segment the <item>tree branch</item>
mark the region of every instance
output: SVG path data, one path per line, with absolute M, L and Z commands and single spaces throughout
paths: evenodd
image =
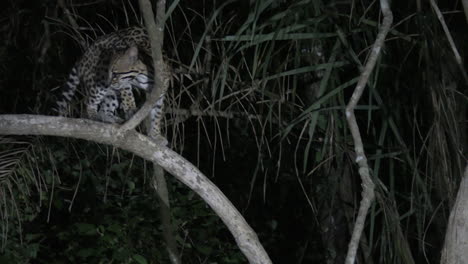
M 450 46 L 454 55 L 455 59 L 456 62 L 465 81 L 465 85 L 468 85 L 468 75 L 463 65 L 463 61 L 452 37 L 445 21 L 442 13 L 438 7 L 434 0 L 430 0 L 431 5 L 437 16 L 445 33 Z M 465 6 L 465 8 L 468 8 L 468 7 Z
M 68 137 L 89 140 L 100 143 L 113 145 L 133 153 L 145 159 L 158 164 L 198 194 L 220 217 L 233 235 L 238 245 L 250 263 L 263 263 L 267 264 L 271 262 L 266 252 L 260 243 L 256 234 L 233 205 L 215 185 L 193 165 L 175 152 L 164 146 L 133 130 L 123 134 L 119 130 L 119 125 L 101 123 L 89 120 L 35 115 L 0 115 L 0 135 L 42 135 Z
M 174 229 L 171 220 L 169 193 L 163 169 L 157 164 L 153 162 L 153 181 L 151 185 L 155 190 L 157 194 L 158 199 L 160 203 L 159 210 L 161 220 L 163 236 L 166 243 L 166 248 L 168 252 L 169 258 L 172 264 L 181 264 L 180 254 L 178 250 L 177 245 L 176 239 L 174 235 Z
M 380 0 L 381 9 L 384 16 L 382 24 L 372 49 L 371 53 L 350 100 L 346 108 L 346 116 L 353 139 L 355 147 L 356 157 L 356 161 L 359 166 L 359 173 L 361 177 L 363 186 L 362 197 L 358 214 L 354 227 L 351 240 L 348 246 L 348 250 L 346 259 L 346 263 L 350 264 L 354 263 L 359 242 L 364 226 L 366 215 L 375 196 L 374 190 L 375 186 L 370 176 L 370 172 L 359 129 L 354 112 L 356 106 L 363 92 L 369 78 L 375 66 L 378 57 L 382 48 L 386 36 L 389 30 L 393 20 L 393 16 L 389 6 L 388 0 Z
M 468 0 L 462 0 L 462 3 L 464 11 L 467 24 L 468 24 Z
M 168 67 L 163 60 L 162 51 L 164 36 L 164 19 L 166 0 L 159 0 L 157 3 L 157 11 L 156 22 L 155 24 L 151 3 L 147 0 L 139 0 L 140 10 L 143 16 L 148 36 L 150 40 L 154 70 L 154 86 L 152 91 L 143 105 L 130 119 L 121 126 L 122 133 L 133 129 L 145 119 L 153 108 L 156 102 L 160 97 L 163 91 L 163 87 L 168 85 L 170 76 Z
M 155 86 L 152 92 L 140 110 L 121 128 L 123 132 L 133 129 L 150 113 L 157 101 L 169 84 L 169 80 L 170 76 L 165 75 L 168 71 L 162 57 L 162 50 L 164 39 L 164 20 L 166 0 L 157 0 L 157 10 L 156 23 L 153 17 L 152 7 L 149 0 L 139 0 L 140 10 L 142 14 L 150 41 L 152 57 L 153 61 Z M 164 174 L 164 170 L 154 162 L 153 167 L 153 184 L 160 202 L 159 208 L 163 232 L 163 236 L 166 242 L 166 248 L 168 252 L 170 260 L 172 264 L 180 264 L 181 262 L 171 222 L 169 196 L 167 185 Z M 150 135 L 151 125 L 149 125 L 147 134 Z

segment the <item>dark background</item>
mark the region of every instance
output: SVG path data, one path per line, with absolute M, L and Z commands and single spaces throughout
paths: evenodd
M 226 4 L 222 1 L 180 1 L 166 22 L 164 52 L 173 69 L 183 69 L 184 73 L 176 73 L 168 95 L 165 132 L 173 149 L 192 162 L 222 190 L 255 230 L 274 263 L 343 263 L 361 194 L 360 180 L 354 160 L 354 149 L 343 111 L 355 85 L 346 83 L 357 77 L 375 39 L 381 17 L 378 2 L 370 1 L 236 1 Z M 377 198 L 368 216 L 358 257 L 359 263 L 438 263 L 450 208 L 453 203 L 466 157 L 467 84 L 458 65 L 438 19 L 427 1 L 392 1 L 394 24 L 356 112 L 376 186 Z M 127 263 L 168 263 L 158 215 L 158 202 L 150 185 L 151 165 L 128 153 L 92 142 L 48 137 L 7 137 L 0 141 L 1 159 L 11 161 L 2 174 L 2 263 Z M 51 110 L 70 69 L 96 37 L 115 30 L 142 24 L 137 1 L 9 1 L 2 2 L 0 31 L 0 114 L 55 114 Z M 173 221 L 183 263 L 246 263 L 233 238 L 216 215 L 194 193 L 168 175 Z M 439 6 L 464 62 L 467 49 L 466 21 L 459 1 L 443 1 Z M 201 115 L 181 115 L 176 112 L 195 108 Z M 212 111 L 233 114 L 230 118 L 207 114 Z M 82 103 L 77 98 L 74 104 L 78 118 Z M 78 26 L 74 27 L 65 12 L 65 7 Z M 323 56 L 316 56 L 317 47 L 323 51 Z M 331 75 L 323 77 L 327 68 Z M 312 67 L 322 65 L 322 71 Z

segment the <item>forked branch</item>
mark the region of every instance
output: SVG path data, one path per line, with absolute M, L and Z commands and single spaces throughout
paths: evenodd
M 147 160 L 157 164 L 177 178 L 195 192 L 210 206 L 226 225 L 234 237 L 238 245 L 250 263 L 261 264 L 268 264 L 272 263 L 263 247 L 260 243 L 256 234 L 233 205 L 215 185 L 192 164 L 170 149 L 135 131 L 131 130 L 124 134 L 120 133 L 119 126 L 111 124 L 106 124 L 89 120 L 35 115 L 0 115 L 0 135 L 41 135 L 69 137 L 88 140 L 104 144 L 109 144 L 133 153 Z
M 166 0 L 158 0 L 157 5 L 157 11 L 156 22 L 155 22 L 151 4 L 149 0 L 139 0 L 140 9 L 143 16 L 149 39 L 150 39 L 154 71 L 154 84 L 155 86 L 146 101 L 137 113 L 136 113 L 126 122 L 121 126 L 121 132 L 125 133 L 125 132 L 133 129 L 141 123 L 148 115 L 153 108 L 156 102 L 160 97 L 162 93 L 164 85 L 168 85 L 169 79 L 170 76 L 162 55 L 162 49 L 164 37 L 164 30 L 165 26 L 164 20 Z

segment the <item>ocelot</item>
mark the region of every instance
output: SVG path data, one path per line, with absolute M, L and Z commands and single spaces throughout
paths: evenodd
M 85 105 L 88 118 L 111 123 L 119 123 L 124 121 L 116 114 L 119 107 L 124 111 L 124 119 L 128 119 L 136 110 L 135 100 L 132 89 L 139 88 L 149 92 L 153 86 L 152 76 L 147 67 L 139 57 L 139 49 L 147 54 L 151 54 L 148 36 L 142 28 L 133 27 L 115 32 L 98 38 L 86 51 L 72 69 L 67 81 L 63 86 L 62 98 L 57 101 L 57 112 L 64 117 L 68 111 L 68 105 L 80 84 L 85 94 Z M 162 119 L 162 111 L 164 104 L 164 97 L 168 87 L 167 77 L 165 81 L 161 95 L 150 114 L 150 128 L 148 132 L 150 137 L 159 136 Z M 165 74 L 170 74 L 167 65 L 164 70 Z M 119 98 L 123 100 L 119 105 Z
M 98 119 L 110 123 L 119 123 L 124 121 L 117 116 L 117 110 L 119 106 L 119 96 L 122 101 L 120 105 L 124 113 L 124 118 L 127 119 L 131 117 L 136 109 L 135 99 L 132 90 L 133 87 L 140 88 L 147 91 L 152 87 L 153 83 L 148 72 L 147 66 L 138 58 L 138 47 L 132 46 L 123 52 L 118 52 L 112 55 L 107 68 L 108 75 L 107 82 L 106 94 L 99 106 Z M 103 68 L 103 72 L 107 71 Z

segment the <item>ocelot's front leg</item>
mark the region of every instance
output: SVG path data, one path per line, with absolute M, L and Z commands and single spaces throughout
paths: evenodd
M 98 115 L 99 115 L 99 119 L 107 123 L 123 123 L 124 120 L 118 116 L 117 111 L 119 104 L 118 97 L 115 91 L 111 89 L 108 89 L 105 97 L 100 105 Z
M 120 93 L 121 95 L 122 100 L 121 107 L 123 110 L 125 115 L 125 119 L 128 120 L 136 111 L 136 105 L 134 96 L 132 90 L 132 86 L 128 83 L 125 87 L 121 87 Z
M 150 124 L 147 132 L 149 137 L 158 141 L 161 141 L 161 144 L 166 145 L 168 144 L 168 141 L 162 136 L 161 132 L 161 128 L 164 116 L 164 108 L 165 98 L 169 85 L 171 78 L 171 72 L 170 68 L 167 64 L 163 64 L 163 74 L 161 78 L 163 82 L 161 87 L 162 91 L 160 97 L 159 97 L 150 113 L 149 120 Z
M 164 100 L 165 96 L 163 94 L 157 101 L 155 105 L 151 111 L 149 117 L 149 125 L 148 130 L 147 132 L 149 137 L 156 140 L 163 140 L 161 141 L 163 145 L 167 145 L 168 143 L 166 139 L 161 135 L 161 128 L 164 115 L 163 116 Z
M 98 114 L 98 109 L 106 94 L 107 94 L 106 89 L 107 88 L 102 85 L 96 85 L 89 90 L 89 94 L 86 101 L 87 115 L 88 118 L 94 120 L 101 120 Z

